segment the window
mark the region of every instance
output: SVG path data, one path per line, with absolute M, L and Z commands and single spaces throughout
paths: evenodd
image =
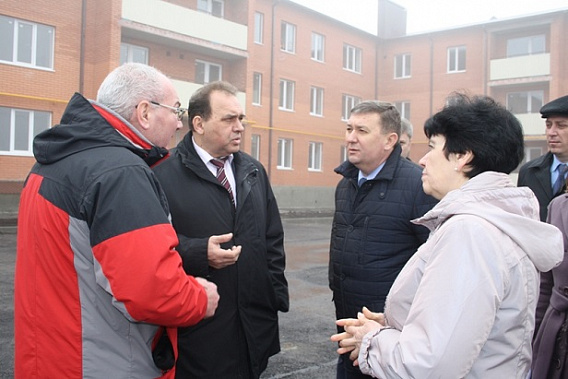
M 411 54 L 402 54 L 395 56 L 395 78 L 409 78 L 411 75 Z
M 525 157 L 523 161 L 523 163 L 537 158 L 543 155 L 543 149 L 539 147 L 526 147 L 525 150 Z
M 309 142 L 309 155 L 308 170 L 313 171 L 322 171 L 322 156 L 323 144 L 318 142 Z
M 545 52 L 546 42 L 545 35 L 537 35 L 531 36 L 511 39 L 507 40 L 507 58 L 511 57 L 528 55 L 541 54 Z
M 53 69 L 54 39 L 54 28 L 50 26 L 28 22 L 0 15 L 0 61 L 25 66 L 37 68 Z
M 321 62 L 325 61 L 324 60 L 324 54 L 325 38 L 324 36 L 317 33 L 312 33 L 312 38 L 311 57 L 312 59 Z
M 278 141 L 278 156 L 277 169 L 292 169 L 292 163 L 293 139 L 287 139 L 280 138 Z
M 202 12 L 207 13 L 213 16 L 223 18 L 224 16 L 224 2 L 221 0 L 197 0 L 197 9 Z
M 264 17 L 263 13 L 255 12 L 254 17 L 254 42 L 258 44 L 262 44 L 263 42 L 263 37 Z
M 518 173 L 518 170 L 527 162 L 539 157 L 543 155 L 548 149 L 544 150 L 544 152 L 542 147 L 529 146 L 525 146 L 524 151 L 525 154 L 523 159 L 519 165 L 513 172 Z
M 253 73 L 253 90 L 252 103 L 255 105 L 261 105 L 261 98 L 262 78 L 262 74 L 258 73 L 254 72 L 256 73 Z
M 343 48 L 343 68 L 350 71 L 361 73 L 361 49 L 350 45 L 345 44 Z
M 515 92 L 507 94 L 507 108 L 514 114 L 539 113 L 540 109 L 543 105 L 543 91 L 527 91 L 525 92 Z
M 349 95 L 344 94 L 342 98 L 342 120 L 348 120 L 350 115 L 351 110 L 353 107 L 361 102 L 360 98 Z
M 395 102 L 394 104 L 397 109 L 402 117 L 408 119 L 406 120 L 410 120 L 410 108 L 411 110 L 410 102 L 406 101 L 403 101 L 399 102 Z
M 466 46 L 461 46 L 459 47 L 454 47 L 448 48 L 448 56 L 447 69 L 448 73 L 458 72 L 462 72 L 466 70 Z
M 319 116 L 323 116 L 323 108 L 324 92 L 323 88 L 315 87 L 311 87 L 310 108 L 310 114 L 313 115 Z
M 251 139 L 251 155 L 254 159 L 259 160 L 260 160 L 260 135 L 256 134 L 252 134 Z
M 120 62 L 121 64 L 133 62 L 138 63 L 148 64 L 148 49 L 144 47 L 129 44 L 125 43 L 121 43 L 120 54 Z
M 294 111 L 294 98 L 295 82 L 287 80 L 280 80 L 280 90 L 279 109 L 285 110 L 289 110 Z
M 196 60 L 195 67 L 195 82 L 200 84 L 204 84 L 215 81 L 221 80 L 222 76 L 222 66 L 215 64 L 209 62 Z
M 281 50 L 291 53 L 295 53 L 296 26 L 282 21 L 281 28 Z
M 0 154 L 28 156 L 32 156 L 33 151 L 32 146 L 33 139 L 36 135 L 50 127 L 51 123 L 51 112 L 46 112 L 12 108 L 0 107 Z
M 339 164 L 341 164 L 347 160 L 347 146 L 343 144 L 340 149 L 340 159 Z

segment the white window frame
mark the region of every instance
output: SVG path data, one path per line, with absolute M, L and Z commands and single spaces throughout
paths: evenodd
M 358 105 L 361 101 L 361 98 L 352 95 L 344 94 L 342 96 L 342 121 L 346 121 L 349 119 L 351 110 L 354 106 Z
M 279 110 L 294 111 L 295 84 L 296 82 L 284 79 L 280 79 L 280 86 L 279 95 L 280 93 L 279 102 Z
M 290 170 L 292 169 L 293 145 L 293 139 L 283 138 L 278 138 L 278 156 L 277 169 Z
M 253 72 L 253 83 L 252 104 L 255 105 L 261 105 L 262 93 L 262 74 L 257 72 Z
M 524 162 L 527 162 L 539 157 L 543 155 L 544 153 L 542 148 L 540 147 L 525 147 L 525 153 Z
M 359 48 L 348 44 L 344 44 L 343 49 L 343 68 L 346 70 L 357 73 L 361 73 L 361 64 L 362 50 Z
M 524 156 L 518 167 L 512 172 L 517 173 L 518 173 L 519 170 L 525 163 L 530 161 L 541 156 L 545 153 L 546 153 L 542 147 L 534 146 L 525 146 L 524 151 Z
M 2 15 L 0 15 L 0 49 L 4 50 L 0 55 L 0 63 L 5 63 L 20 66 L 43 70 L 54 70 L 55 28 L 48 25 L 30 22 Z M 29 33 L 28 38 L 22 32 L 25 28 Z M 19 56 L 25 52 L 26 58 Z
M 544 90 L 533 90 L 531 91 L 522 91 L 508 92 L 506 95 L 507 109 L 511 111 L 511 113 L 516 114 L 533 114 L 540 113 L 540 109 L 544 104 Z M 519 101 L 521 97 L 526 97 L 525 112 L 519 112 L 518 109 L 513 109 L 513 105 L 510 104 L 511 100 L 511 96 L 515 96 L 513 95 L 517 95 Z M 539 100 L 533 105 L 533 99 Z
M 131 44 L 127 43 L 121 43 L 120 60 L 121 64 L 134 62 L 139 63 L 148 64 L 149 49 L 145 47 Z M 135 60 L 135 52 L 140 52 L 144 54 L 144 60 Z
M 206 13 L 215 17 L 224 18 L 224 1 L 222 0 L 197 0 L 197 10 L 201 12 Z M 217 8 L 221 11 L 220 12 L 216 9 L 214 7 L 215 3 L 216 4 L 221 8 Z M 206 7 L 201 6 L 205 3 L 206 3 Z
M 3 142 L 0 144 L 0 148 L 4 149 L 3 145 L 7 140 L 7 150 L 0 150 L 0 155 L 21 156 L 33 156 L 33 140 L 36 135 L 45 130 L 51 128 L 52 112 L 5 107 L 0 107 L 0 138 Z M 15 146 L 21 141 L 17 141 L 16 135 L 20 136 L 23 133 L 27 134 L 27 145 L 26 149 Z M 44 116 L 43 124 L 34 125 L 42 121 L 38 116 Z M 23 121 L 24 124 L 17 125 L 17 120 Z M 4 134 L 8 131 L 9 135 Z
M 395 55 L 394 62 L 394 79 L 403 79 L 411 77 L 411 54 L 407 53 L 402 54 Z
M 314 171 L 321 172 L 322 170 L 323 143 L 319 142 L 309 142 L 309 148 L 308 167 L 308 171 Z
M 260 160 L 260 150 L 261 136 L 258 134 L 252 134 L 251 137 L 251 155 L 254 159 L 259 160 Z
M 312 86 L 310 90 L 310 115 L 315 116 L 323 116 L 324 96 L 324 89 L 319 87 Z
M 340 160 L 339 164 L 341 164 L 346 161 L 348 157 L 347 156 L 347 146 L 344 144 L 342 144 L 340 148 Z
M 263 44 L 264 36 L 263 32 L 264 28 L 264 14 L 260 12 L 255 12 L 254 15 L 254 43 L 259 44 Z
M 455 47 L 449 47 L 447 51 L 448 52 L 447 57 L 447 73 L 458 73 L 466 71 L 466 46 L 457 46 Z
M 199 84 L 205 84 L 209 83 L 213 81 L 222 80 L 222 66 L 218 64 L 201 60 L 195 60 L 195 82 Z M 198 74 L 199 70 L 198 69 L 198 65 L 202 64 L 204 68 L 204 74 L 203 82 L 199 81 Z M 217 67 L 219 72 L 219 77 L 212 80 L 211 75 L 211 67 Z
M 507 40 L 507 58 L 521 56 L 533 55 L 542 54 L 546 52 L 546 34 L 536 34 L 538 35 L 533 35 L 516 38 L 511 38 Z M 513 46 L 514 43 L 521 44 L 517 46 Z M 524 51 L 515 51 L 519 49 Z M 519 46 L 524 45 L 526 46 Z
M 408 101 L 401 101 L 393 103 L 399 112 L 401 116 L 401 117 L 405 118 L 408 120 L 412 119 L 411 118 L 411 103 Z
M 325 56 L 325 36 L 318 33 L 312 32 L 311 59 L 318 62 L 324 62 Z
M 294 54 L 295 53 L 296 37 L 296 26 L 293 24 L 283 21 L 282 20 L 281 27 L 281 51 Z

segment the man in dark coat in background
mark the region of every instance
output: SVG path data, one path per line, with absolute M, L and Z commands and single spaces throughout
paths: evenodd
M 284 272 L 285 267 L 284 234 L 278 208 L 265 170 L 261 164 L 240 150 L 244 115 L 236 95 L 238 90 L 227 82 L 212 82 L 199 89 L 189 100 L 189 132 L 178 145 L 170 158 L 156 167 L 155 172 L 168 198 L 173 224 L 180 240 L 178 248 L 186 272 L 205 277 L 217 285 L 220 297 L 219 305 L 215 316 L 193 327 L 181 329 L 178 335 L 179 357 L 176 369 L 176 378 L 258 378 L 267 365 L 269 357 L 280 351 L 278 320 L 278 311 L 287 312 L 289 307 L 288 287 Z
M 568 95 L 552 101 L 546 104 L 540 109 L 541 117 L 546 119 L 546 138 L 549 151 L 544 155 L 528 162 L 520 168 L 517 185 L 520 186 L 528 186 L 535 194 L 539 202 L 540 208 L 540 215 L 541 221 L 545 221 L 547 217 L 547 207 L 551 200 L 558 195 L 563 192 L 567 170 L 566 165 L 568 162 Z
M 527 163 L 521 167 L 518 180 L 518 186 L 528 186 L 535 193 L 540 205 L 540 216 L 542 221 L 546 220 L 561 229 L 564 235 L 566 257 L 566 220 L 564 216 L 566 208 L 566 196 L 553 200 L 564 192 L 566 174 L 564 168 L 568 162 L 568 95 L 554 100 L 544 105 L 540 110 L 541 116 L 546 119 L 546 137 L 549 150 L 546 154 Z M 566 319 L 566 307 L 568 303 L 568 297 L 562 289 L 566 288 L 566 279 L 567 265 L 565 261 L 561 265 L 548 272 L 541 273 L 540 295 L 536 311 L 533 350 L 532 378 L 543 379 L 564 378 L 568 376 L 567 360 L 567 353 L 568 339 L 567 335 L 568 323 Z
M 330 254 L 329 280 L 338 319 L 357 317 L 357 313 L 365 306 L 374 312 L 383 312 L 386 297 L 397 275 L 419 246 L 426 241 L 429 233 L 427 228 L 412 224 L 410 220 L 421 217 L 438 202 L 423 192 L 421 179 L 422 168 L 401 156 L 401 148 L 398 142 L 401 131 L 401 117 L 394 105 L 385 102 L 365 101 L 354 107 L 348 120 L 345 138 L 349 159 L 334 171 L 343 176 L 336 189 L 335 201 L 336 207 L 332 227 Z M 369 378 L 349 361 L 349 354 L 339 356 L 337 378 Z

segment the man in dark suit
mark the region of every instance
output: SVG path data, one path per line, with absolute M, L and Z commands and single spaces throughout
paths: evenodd
M 568 159 L 568 95 L 552 101 L 546 104 L 540 109 L 541 117 L 546 119 L 546 133 L 547 143 L 549 150 L 547 154 L 528 162 L 521 167 L 518 179 L 518 186 L 527 186 L 535 193 L 540 205 L 540 216 L 542 221 L 546 220 L 548 205 L 553 198 L 564 191 Z
M 289 307 L 288 284 L 284 273 L 285 267 L 284 233 L 276 200 L 265 169 L 260 162 L 240 150 L 244 131 L 244 112 L 237 96 L 239 90 L 228 82 L 218 81 L 206 84 L 193 94 L 189 102 L 188 122 L 190 131 L 179 143 L 170 157 L 153 168 L 167 197 L 173 225 L 180 241 L 176 249 L 180 255 L 186 272 L 196 273 L 217 285 L 220 297 L 219 304 L 214 316 L 189 328 L 181 328 L 178 333 L 179 358 L 176 364 L 176 378 L 223 379 L 258 379 L 267 366 L 269 358 L 280 351 L 278 312 L 287 312 Z

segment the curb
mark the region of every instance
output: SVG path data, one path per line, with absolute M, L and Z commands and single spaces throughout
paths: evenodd
M 13 227 L 17 226 L 17 215 L 10 214 L 8 215 L 4 215 L 0 214 L 0 227 Z

